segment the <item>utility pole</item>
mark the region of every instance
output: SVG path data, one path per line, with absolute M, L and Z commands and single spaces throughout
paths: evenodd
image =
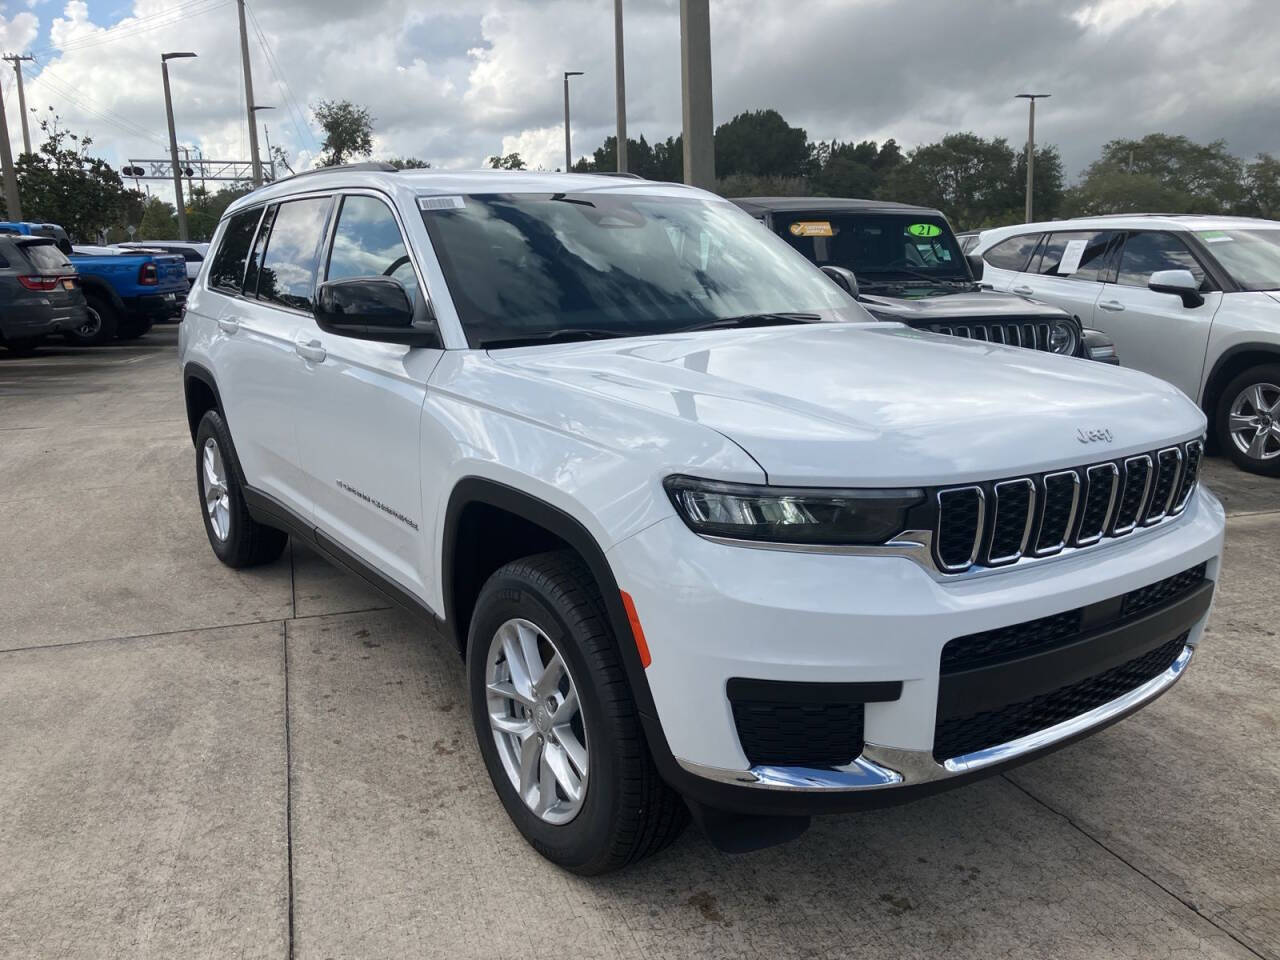
M 625 173 L 628 169 L 628 147 L 626 113 L 623 19 L 622 0 L 614 0 L 615 38 L 615 64 L 616 122 L 617 126 L 616 141 L 616 160 L 618 172 Z
M 680 0 L 684 183 L 711 190 L 715 185 L 715 161 L 714 154 L 709 0 Z
M 2 88 L 0 91 L 0 165 L 3 169 L 4 190 L 9 219 L 13 221 L 22 221 L 22 214 L 15 168 L 12 155 L 6 116 L 4 109 Z
M 253 183 L 255 188 L 263 185 L 262 170 L 256 126 L 254 99 L 246 21 L 245 0 L 237 0 L 241 49 L 245 91 L 245 98 L 249 130 L 249 141 L 253 175 Z
M 264 122 L 264 131 L 265 139 L 268 151 L 268 161 L 270 165 L 271 177 L 273 183 L 277 178 L 275 157 L 269 139 L 269 129 Z
M 570 118 L 569 77 L 584 75 L 582 71 L 565 71 L 563 75 L 564 95 L 564 119 L 565 153 L 566 158 L 565 173 L 570 172 L 572 165 Z
M 1029 103 L 1029 128 L 1026 151 L 1027 178 L 1026 183 L 1025 212 L 1025 222 L 1033 222 L 1034 149 L 1035 127 L 1035 103 L 1037 99 L 1048 98 L 1051 94 L 1017 94 L 1016 98 L 1027 99 Z
M 28 154 L 32 152 L 27 112 L 25 102 L 23 76 L 21 66 L 21 62 L 34 62 L 34 57 L 27 55 L 9 55 L 2 58 L 13 63 L 16 76 L 18 97 L 22 125 L 24 152 Z
M 179 58 L 193 58 L 197 54 L 190 52 L 171 52 L 161 54 L 163 84 L 164 90 L 175 198 L 180 240 L 185 241 L 189 239 L 187 221 L 182 186 L 182 170 L 179 164 L 177 143 L 172 105 L 169 75 L 167 65 L 168 60 Z

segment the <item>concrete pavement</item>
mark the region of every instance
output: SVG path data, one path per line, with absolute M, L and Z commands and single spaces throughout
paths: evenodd
M 175 329 L 166 326 L 136 344 L 0 360 L 0 957 L 314 958 L 633 957 L 1280 957 L 1280 669 L 1277 665 L 1280 486 L 1212 460 L 1205 474 L 1231 511 L 1226 568 L 1212 625 L 1186 680 L 1152 707 L 1095 737 L 1004 776 L 907 806 L 850 817 L 820 819 L 799 842 L 741 858 L 719 855 L 692 827 L 671 850 L 623 874 L 587 881 L 555 870 L 524 844 L 493 795 L 469 729 L 460 662 L 446 645 L 371 591 L 300 548 L 268 568 L 237 574 L 218 565 L 205 540 L 192 483 L 194 467 L 174 361 Z

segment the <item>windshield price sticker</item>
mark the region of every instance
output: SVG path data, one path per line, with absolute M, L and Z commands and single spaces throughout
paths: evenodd
M 933 238 L 942 235 L 942 228 L 934 224 L 922 223 L 917 223 L 906 226 L 906 232 L 913 237 L 922 238 Z
M 1072 239 L 1067 243 L 1057 269 L 1058 275 L 1069 275 L 1078 271 L 1087 245 L 1087 239 Z
M 1199 235 L 1201 239 L 1208 243 L 1232 242 L 1233 238 L 1226 234 L 1219 231 L 1212 231 L 1210 232 L 1201 232 Z
M 426 196 L 418 198 L 418 205 L 422 211 L 432 211 L 462 209 L 466 206 L 462 196 Z
M 829 221 L 798 221 L 791 224 L 789 228 L 791 235 L 798 237 L 834 237 L 834 232 Z

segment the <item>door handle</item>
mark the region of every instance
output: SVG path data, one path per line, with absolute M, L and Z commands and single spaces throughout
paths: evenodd
M 1097 306 L 1101 309 L 1113 312 L 1120 312 L 1125 310 L 1125 306 L 1120 302 L 1115 300 L 1103 301 L 1098 303 Z
M 318 340 L 300 340 L 295 341 L 295 353 L 305 360 L 316 363 L 324 362 L 328 353 Z
M 233 335 L 237 333 L 240 327 L 240 320 L 233 318 L 219 318 L 217 322 L 220 329 L 225 333 L 229 335 Z
M 1011 287 L 1011 291 L 1016 294 L 1026 296 L 1034 295 L 1034 289 L 1025 285 Z

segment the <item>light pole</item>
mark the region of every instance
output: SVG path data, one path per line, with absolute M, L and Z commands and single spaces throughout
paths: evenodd
M 565 71 L 563 75 L 564 93 L 564 117 L 565 151 L 566 160 L 565 173 L 570 172 L 572 161 L 570 120 L 569 77 L 584 75 L 582 71 Z
M 682 97 L 684 182 L 695 187 L 715 189 L 715 169 L 709 0 L 680 0 Z
M 628 149 L 626 115 L 625 78 L 622 0 L 614 0 L 615 27 L 616 123 L 617 127 L 616 140 L 616 164 L 618 173 L 626 173 L 628 168 Z
M 180 240 L 185 241 L 189 239 L 187 221 L 183 196 L 181 170 L 178 159 L 178 153 L 167 63 L 170 59 L 193 58 L 197 56 L 194 52 L 168 52 L 161 55 L 163 83 L 169 136 L 172 168 Z
M 1027 171 L 1025 206 L 1025 221 L 1029 223 L 1033 221 L 1034 148 L 1035 128 L 1035 100 L 1049 98 L 1051 94 L 1036 94 L 1025 93 L 1016 95 L 1016 98 L 1027 99 L 1029 103 L 1029 128 L 1026 152 Z

